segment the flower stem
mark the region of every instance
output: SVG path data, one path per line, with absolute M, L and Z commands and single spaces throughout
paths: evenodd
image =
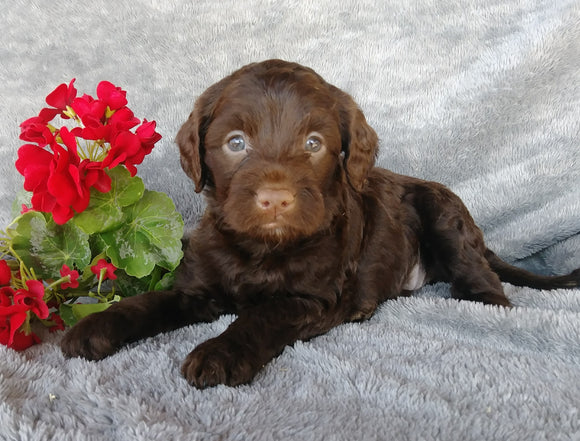
M 70 283 L 71 281 L 71 276 L 69 275 L 67 275 L 50 284 L 51 285 L 48 285 L 47 289 L 52 290 L 58 287 L 58 285 L 62 284 L 63 283 Z

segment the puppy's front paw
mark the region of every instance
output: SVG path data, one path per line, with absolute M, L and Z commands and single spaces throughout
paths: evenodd
M 100 360 L 116 352 L 122 345 L 124 341 L 123 329 L 117 321 L 115 315 L 108 314 L 107 311 L 93 314 L 81 320 L 67 332 L 61 341 L 60 345 L 63 353 L 66 357 L 81 357 L 90 360 Z
M 252 380 L 258 371 L 260 366 L 255 367 L 251 360 L 240 351 L 238 345 L 223 338 L 217 337 L 203 343 L 191 352 L 186 359 L 182 366 L 182 373 L 189 383 L 191 385 L 201 389 L 214 386 L 221 384 L 232 386 L 248 383 Z

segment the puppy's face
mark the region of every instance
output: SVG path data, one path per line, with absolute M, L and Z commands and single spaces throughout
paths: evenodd
M 284 242 L 307 236 L 328 227 L 339 209 L 340 189 L 348 183 L 343 159 L 352 157 L 349 146 L 352 142 L 352 112 L 360 112 L 349 96 L 329 85 L 311 70 L 295 64 L 274 60 L 245 67 L 208 89 L 197 102 L 193 113 L 178 135 L 177 141 L 180 146 L 184 168 L 195 181 L 198 192 L 205 185 L 210 206 L 219 216 L 225 227 L 264 241 Z M 376 137 L 362 116 L 363 129 L 371 132 L 371 143 L 364 166 L 368 170 L 372 164 L 376 147 Z
M 205 163 L 211 174 L 217 203 L 223 206 L 223 221 L 233 229 L 262 239 L 283 240 L 312 234 L 329 222 L 327 214 L 328 193 L 332 193 L 332 184 L 336 181 L 341 149 L 340 125 L 335 101 L 326 87 L 322 87 L 313 75 L 302 75 L 301 79 L 273 76 L 244 75 L 224 89 L 216 108 L 214 117 L 208 127 L 205 138 Z

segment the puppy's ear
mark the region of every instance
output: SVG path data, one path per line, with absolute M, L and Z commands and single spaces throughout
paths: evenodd
M 181 165 L 186 174 L 195 182 L 195 190 L 197 193 L 201 192 L 205 184 L 205 165 L 202 165 L 203 147 L 200 141 L 200 136 L 199 132 L 200 124 L 200 117 L 195 109 L 190 115 L 187 121 L 183 124 L 178 133 L 175 140 L 179 147 Z
M 368 124 L 364 115 L 351 96 L 336 88 L 335 92 L 338 96 L 339 102 L 339 110 L 341 125 L 342 149 L 344 156 L 344 163 L 349 183 L 355 190 L 360 191 L 364 188 L 370 170 L 374 166 L 378 151 L 378 136 L 372 127 Z
M 206 132 L 212 118 L 218 99 L 230 78 L 227 78 L 215 84 L 206 90 L 195 102 L 194 108 L 187 121 L 183 124 L 178 133 L 175 141 L 179 147 L 180 153 L 181 166 L 185 172 L 195 183 L 195 191 L 198 193 L 202 191 L 206 182 L 208 170 L 204 162 L 205 148 L 204 141 Z

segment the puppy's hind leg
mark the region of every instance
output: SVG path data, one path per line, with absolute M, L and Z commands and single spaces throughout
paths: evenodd
M 457 299 L 481 302 L 485 304 L 489 304 L 509 307 L 511 304 L 505 295 L 500 281 L 497 275 L 488 268 L 482 260 L 481 263 L 474 266 L 466 265 L 457 272 L 451 282 L 451 288 L 452 296 Z
M 459 197 L 443 186 L 428 187 L 422 194 L 421 203 L 419 210 L 423 225 L 422 252 L 426 265 L 430 271 L 430 279 L 451 283 L 452 296 L 457 299 L 481 302 L 487 304 L 506 306 L 512 306 L 506 297 L 499 277 L 491 268 L 485 256 L 486 248 L 481 230 L 477 227 L 467 209 Z

